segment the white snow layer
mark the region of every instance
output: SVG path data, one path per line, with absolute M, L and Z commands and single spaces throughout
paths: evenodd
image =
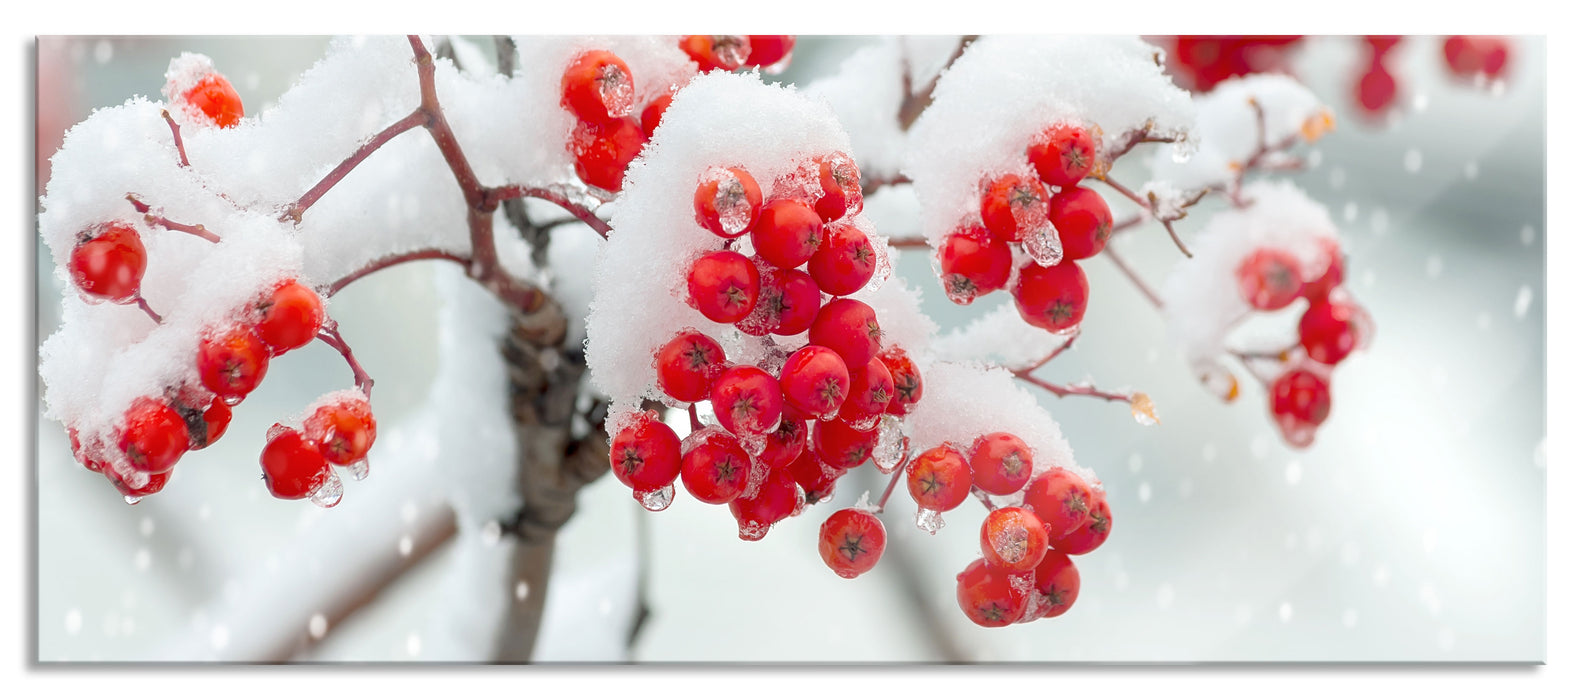
M 1168 187 L 1149 183 L 1143 191 L 1153 191 L 1167 201 L 1171 199 L 1169 189 L 1187 192 L 1230 182 L 1259 148 L 1258 108 L 1263 112 L 1264 145 L 1271 147 L 1297 135 L 1313 141 L 1330 127 L 1332 116 L 1311 91 L 1289 76 L 1273 74 L 1257 74 L 1223 81 L 1210 92 L 1193 98 L 1197 111 L 1196 133 L 1200 139 L 1197 152 L 1184 161 L 1168 149 L 1158 149 L 1151 162 L 1155 181 L 1168 183 Z

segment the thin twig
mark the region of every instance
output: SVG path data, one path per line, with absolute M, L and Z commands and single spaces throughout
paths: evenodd
M 509 185 L 485 190 L 484 204 L 491 207 L 503 202 L 524 197 L 535 198 L 555 204 L 586 224 L 601 236 L 607 238 L 611 228 L 608 223 L 597 217 L 592 210 L 573 202 L 565 189 L 552 187 L 533 187 L 521 185 Z
M 135 299 L 137 306 L 143 311 L 157 324 L 162 323 L 162 317 L 154 311 L 143 296 L 140 293 Z
M 282 221 L 290 221 L 300 223 L 303 213 L 350 173 L 355 168 L 370 155 L 396 136 L 418 126 L 426 125 L 429 115 L 420 108 L 381 131 L 362 145 L 290 206 L 285 211 L 280 217 Z
M 144 202 L 135 194 L 127 193 L 126 198 L 132 205 L 135 210 L 144 215 L 145 222 L 167 229 L 191 234 L 217 244 L 221 241 L 221 237 L 201 225 L 194 225 L 184 224 L 170 220 L 161 215 L 154 213 L 152 207 Z
M 185 151 L 179 125 L 172 118 L 168 110 L 161 110 L 161 114 L 167 123 L 172 133 L 175 146 L 179 156 L 179 162 L 182 167 L 191 167 Z
M 919 237 L 909 237 L 905 238 L 892 238 L 888 240 L 889 245 L 899 249 L 910 249 L 926 248 L 930 247 L 926 239 Z
M 338 324 L 333 320 L 326 320 L 316 338 L 338 351 L 348 364 L 353 373 L 355 385 L 367 397 L 371 397 L 371 391 L 374 381 L 357 360 L 352 350 L 338 331 Z
M 890 480 L 879 500 L 875 505 L 875 514 L 883 513 L 886 504 L 900 479 L 901 479 L 905 470 L 902 465 L 898 465 L 891 476 Z M 902 461 L 905 462 L 905 456 L 907 449 L 903 447 L 902 455 L 903 453 Z
M 1174 229 L 1172 224 L 1173 218 L 1160 216 L 1157 209 L 1157 201 L 1152 193 L 1145 199 L 1126 187 L 1106 175 L 1098 178 L 1122 195 L 1145 209 L 1153 219 L 1161 223 L 1177 247 L 1187 257 L 1191 259 L 1192 255 Z M 1201 194 L 1197 197 L 1201 200 Z
M 1133 395 L 1102 391 L 1090 386 L 1074 385 L 1058 385 L 1033 377 L 1030 373 L 1014 372 L 1013 376 L 1049 392 L 1058 397 L 1079 396 L 1093 397 L 1109 401 L 1130 402 Z
M 423 260 L 449 260 L 465 266 L 470 264 L 469 258 L 442 250 L 432 249 L 424 249 L 380 258 L 333 282 L 325 293 L 326 297 L 334 295 L 350 284 L 372 273 L 407 262 Z
M 1160 298 L 1120 255 L 1111 247 L 1107 246 L 1103 252 L 1122 272 L 1131 282 L 1136 289 L 1157 309 L 1162 309 L 1163 304 Z
M 1063 343 L 1043 358 L 1027 366 L 1012 372 L 1031 372 L 1040 368 L 1061 354 L 1072 346 L 1077 338 L 1080 334 L 1080 330 L 1076 330 Z

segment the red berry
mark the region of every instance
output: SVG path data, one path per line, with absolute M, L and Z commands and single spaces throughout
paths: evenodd
M 1316 279 L 1303 283 L 1301 295 L 1314 304 L 1327 302 L 1331 292 L 1344 281 L 1344 258 L 1337 243 L 1326 240 L 1323 244 L 1324 251 L 1329 261 L 1324 273 Z
M 761 336 L 771 333 L 778 335 L 794 335 L 807 331 L 812 324 L 820 307 L 821 297 L 818 285 L 809 274 L 800 270 L 766 266 L 768 274 L 760 273 L 761 284 L 756 309 L 745 319 L 736 326 L 749 335 Z
M 123 222 L 110 222 L 96 225 L 79 233 L 69 261 L 69 268 L 73 282 L 81 292 L 91 300 L 107 300 L 119 303 L 128 303 L 139 294 L 141 280 L 147 265 L 147 255 L 136 229 L 130 224 Z
M 1399 35 L 1371 35 L 1363 37 L 1365 42 L 1376 57 L 1381 57 L 1396 46 L 1401 41 L 1403 37 Z
M 758 492 L 750 498 L 742 497 L 730 502 L 729 509 L 738 522 L 740 539 L 748 541 L 761 540 L 773 524 L 788 517 L 802 505 L 797 492 L 797 486 L 787 470 L 771 470 Z
M 133 487 L 112 468 L 103 468 L 101 472 L 129 502 L 161 491 L 167 483 L 173 472 L 165 472 L 148 474 L 146 483 L 140 487 Z
M 902 348 L 897 345 L 884 350 L 878 356 L 890 371 L 893 379 L 895 390 L 886 412 L 893 415 L 903 415 L 921 399 L 923 388 L 921 374 L 916 364 L 910 359 Z
M 1295 369 L 1284 374 L 1271 385 L 1271 411 L 1279 421 L 1289 420 L 1315 426 L 1321 424 L 1326 420 L 1330 410 L 1330 393 L 1327 381 L 1315 373 L 1304 369 Z
M 83 445 L 79 440 L 79 434 L 76 428 L 67 428 L 68 436 L 73 457 L 82 465 L 90 471 L 98 472 L 103 471 L 106 465 L 100 446 L 96 442 L 91 445 Z
M 628 116 L 602 123 L 580 122 L 572 134 L 571 145 L 576 175 L 588 185 L 612 192 L 618 192 L 621 188 L 623 177 L 629 165 L 641 151 L 646 141 L 641 126 L 635 118 Z
M 852 386 L 851 377 L 847 367 L 838 354 L 824 346 L 808 345 L 792 353 L 787 359 L 781 371 L 780 386 L 787 404 L 809 415 L 826 418 L 833 417 L 847 399 Z
M 742 66 L 748 58 L 750 47 L 748 37 L 744 35 L 690 35 L 681 37 L 679 46 L 702 70 L 706 71 L 714 69 L 732 71 Z
M 262 452 L 260 462 L 263 469 L 266 486 L 275 498 L 293 500 L 308 497 L 323 485 L 330 473 L 330 469 L 317 444 L 299 431 L 276 424 L 269 431 L 270 436 Z
M 340 465 L 349 465 L 364 458 L 376 439 L 377 425 L 368 402 L 360 397 L 342 397 L 320 406 L 304 422 L 304 433 L 318 443 L 321 452 L 328 462 Z
M 1096 163 L 1096 149 L 1094 140 L 1088 130 L 1078 125 L 1064 124 L 1050 127 L 1037 136 L 1026 152 L 1028 157 L 1043 182 L 1049 185 L 1065 188 L 1076 184 L 1091 173 Z
M 1102 252 L 1112 232 L 1113 220 L 1110 209 L 1103 197 L 1093 190 L 1075 186 L 1069 186 L 1050 198 L 1049 217 L 1057 232 L 1062 245 L 1064 258 L 1071 260 L 1083 260 Z
M 232 411 L 229 405 L 217 397 L 212 401 L 207 409 L 201 414 L 203 426 L 203 444 L 193 445 L 190 449 L 199 449 L 215 443 L 225 434 L 232 417 Z
M 1302 295 L 1303 285 L 1300 276 L 1300 263 L 1295 256 L 1284 250 L 1276 248 L 1259 248 L 1243 259 L 1236 270 L 1238 288 L 1243 299 L 1255 309 L 1269 311 L 1283 308 Z
M 975 298 L 1006 287 L 1012 264 L 1012 254 L 1009 244 L 999 239 L 991 237 L 986 229 L 978 225 L 969 225 L 957 229 L 947 236 L 938 249 L 941 277 L 948 297 L 957 304 L 970 304 Z
M 1011 172 L 985 183 L 982 188 L 980 211 L 983 224 L 995 238 L 1008 242 L 1019 242 L 1027 235 L 1048 223 L 1048 198 L 1044 184 L 1028 175 Z
M 1077 529 L 1088 520 L 1095 494 L 1083 479 L 1063 468 L 1054 468 L 1038 475 L 1029 482 L 1023 501 L 1024 505 L 1043 522 L 1051 542 L 1057 541 Z
M 865 365 L 851 371 L 850 393 L 840 408 L 839 418 L 855 425 L 870 424 L 887 410 L 895 393 L 895 383 L 892 375 L 885 363 L 876 356 Z
M 199 344 L 196 364 L 203 386 L 223 398 L 236 403 L 256 388 L 265 376 L 271 352 L 254 330 L 245 326 L 235 326 L 223 332 L 206 336 Z
M 787 35 L 748 35 L 750 51 L 744 65 L 772 69 L 780 65 L 790 56 L 795 44 L 796 37 Z
M 268 298 L 257 305 L 261 317 L 256 328 L 257 335 L 271 350 L 272 354 L 277 356 L 311 342 L 317 336 L 325 317 L 322 298 L 311 289 L 295 281 L 289 281 L 276 288 Z
M 721 323 L 733 323 L 745 319 L 754 310 L 759 294 L 760 275 L 756 266 L 742 254 L 728 250 L 719 250 L 704 255 L 692 263 L 688 275 L 689 303 L 710 320 Z
M 961 454 L 949 445 L 941 445 L 921 454 L 906 466 L 906 475 L 908 490 L 920 508 L 941 512 L 949 511 L 964 502 L 969 494 L 972 481 L 969 466 Z
M 1395 79 L 1381 63 L 1373 63 L 1367 71 L 1360 76 L 1355 92 L 1355 98 L 1364 111 L 1371 114 L 1379 113 L 1388 108 L 1395 100 L 1397 93 L 1397 84 Z
M 822 189 L 822 194 L 813 207 L 824 222 L 830 222 L 843 218 L 848 212 L 860 211 L 862 203 L 862 188 L 859 171 L 854 161 L 843 153 L 833 153 L 817 159 L 819 182 Z
M 1106 541 L 1111 529 L 1111 510 L 1106 498 L 1101 491 L 1094 491 L 1086 520 L 1069 534 L 1051 543 L 1051 547 L 1055 552 L 1076 556 L 1088 553 L 1096 549 Z
M 873 309 L 863 302 L 848 298 L 839 298 L 830 301 L 820 310 L 809 330 L 809 343 L 833 349 L 850 368 L 862 367 L 879 352 L 882 335 Z
M 627 116 L 633 109 L 634 82 L 627 63 L 609 51 L 594 50 L 584 52 L 577 56 L 567 68 L 561 79 L 561 105 L 572 112 L 579 120 L 592 123 L 601 123 Z
M 845 296 L 856 292 L 869 282 L 875 272 L 878 255 L 867 235 L 857 228 L 847 223 L 839 222 L 827 225 L 824 230 L 821 244 L 808 261 L 808 271 L 817 283 L 819 289 L 834 296 Z
M 820 527 L 818 543 L 819 554 L 828 567 L 839 576 L 849 579 L 854 578 L 872 569 L 882 556 L 886 543 L 885 529 L 879 518 L 871 512 L 855 508 L 846 508 L 831 514 Z
M 763 434 L 776 428 L 781 419 L 783 401 L 780 387 L 773 377 L 763 370 L 753 366 L 741 365 L 724 370 L 711 388 L 711 405 L 720 425 L 736 435 Z
M 1053 332 L 1058 332 L 1077 325 L 1083 320 L 1088 298 L 1088 286 L 1085 274 L 1074 260 L 1066 259 L 1056 266 L 1048 267 L 1031 264 L 1023 267 L 1012 293 L 1018 310 L 1023 319 L 1031 325 Z
M 767 203 L 761 210 L 758 218 L 751 230 L 751 239 L 756 253 L 769 262 L 781 268 L 795 268 L 807 262 L 818 249 L 823 237 L 823 222 L 812 208 L 799 201 L 788 199 L 781 199 Z
M 878 429 L 859 430 L 840 420 L 815 422 L 812 431 L 812 449 L 815 456 L 825 464 L 835 468 L 845 470 L 858 467 L 869 459 L 878 442 Z
M 707 398 L 712 381 L 724 368 L 725 354 L 720 345 L 710 337 L 693 329 L 686 329 L 679 333 L 656 352 L 656 361 L 659 388 L 667 395 L 679 401 L 691 403 Z
M 821 462 L 813 452 L 804 450 L 799 456 L 788 464 L 785 468 L 791 475 L 793 479 L 802 489 L 807 503 L 817 503 L 832 495 L 837 480 L 849 470 L 832 466 Z
M 801 417 L 788 403 L 782 408 L 782 420 L 776 430 L 768 434 L 763 450 L 758 456 L 758 461 L 770 470 L 786 467 L 805 454 L 812 455 L 806 448 L 809 432 L 806 419 Z
M 1003 507 L 990 512 L 986 517 L 980 529 L 980 547 L 987 564 L 994 568 L 1017 572 L 1030 572 L 1044 559 L 1049 547 L 1049 536 L 1042 522 L 1031 511 L 1018 507 Z
M 1493 36 L 1450 36 L 1444 41 L 1443 50 L 1446 61 L 1452 73 L 1460 78 L 1471 78 L 1481 73 L 1490 78 L 1499 77 L 1503 72 L 1510 51 L 1506 38 Z
M 238 124 L 243 115 L 243 107 L 240 97 L 231 84 L 224 76 L 217 73 L 210 73 L 205 75 L 181 96 L 182 100 L 220 128 L 230 128 Z
M 639 492 L 654 491 L 672 484 L 681 472 L 682 464 L 680 441 L 673 429 L 660 420 L 655 412 L 643 413 L 613 437 L 610 444 L 610 463 L 615 476 L 622 484 Z
M 982 558 L 972 561 L 957 577 L 957 602 L 961 609 L 973 623 L 985 627 L 1004 627 L 1018 621 L 1023 615 L 1029 603 L 1029 597 L 1025 587 L 1013 583 L 1012 574 L 994 569 Z M 1027 575 L 1015 575 L 1018 580 L 1025 580 Z
M 1034 570 L 1033 587 L 1030 604 L 1033 608 L 1032 614 L 1038 618 L 1050 618 L 1059 616 L 1071 608 L 1076 600 L 1080 587 L 1080 578 L 1077 570 L 1069 556 L 1062 553 L 1050 551 Z
M 980 437 L 974 442 L 970 459 L 970 466 L 974 485 L 989 494 L 1006 495 L 1019 491 L 1031 478 L 1033 463 L 1031 451 L 1020 438 L 1005 432 L 997 432 Z
M 1301 343 L 1310 358 L 1317 362 L 1328 365 L 1334 365 L 1345 359 L 1357 345 L 1357 337 L 1352 320 L 1357 311 L 1355 306 L 1346 302 L 1333 303 L 1325 302 L 1310 305 L 1299 321 L 1298 330 Z
M 665 112 L 673 100 L 673 93 L 668 92 L 653 99 L 641 112 L 640 119 L 645 139 L 652 140 L 655 131 L 660 123 Z
M 134 401 L 124 414 L 119 434 L 118 446 L 132 468 L 143 472 L 160 473 L 170 471 L 190 446 L 190 437 L 186 422 L 177 411 L 164 401 L 141 396 Z
M 734 167 L 729 168 L 715 167 L 704 172 L 694 196 L 694 204 L 696 219 L 699 224 L 716 235 L 726 238 L 734 238 L 748 232 L 756 221 L 763 203 L 762 193 L 756 181 L 745 169 Z
M 724 504 L 738 498 L 746 489 L 752 467 L 751 459 L 736 437 L 722 430 L 709 429 L 700 441 L 690 437 L 688 442 L 696 442 L 681 457 L 680 479 L 687 491 L 700 501 L 711 504 Z

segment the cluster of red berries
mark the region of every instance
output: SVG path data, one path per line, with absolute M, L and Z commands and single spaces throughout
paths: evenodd
M 1033 475 L 1033 453 L 1019 437 L 1001 431 L 978 438 L 968 451 L 947 443 L 924 452 L 907 464 L 907 489 L 920 508 L 919 523 L 927 528 L 937 527 L 937 514 L 958 507 L 972 494 L 1010 497 L 1021 502 L 989 511 L 980 528 L 981 559 L 973 560 L 957 578 L 957 602 L 970 620 L 982 626 L 995 627 L 1061 615 L 1074 603 L 1080 579 L 1069 557 L 1092 552 L 1108 538 L 1111 524 L 1110 508 L 1103 492 L 1091 489 L 1080 476 L 1058 467 Z
M 575 173 L 585 184 L 611 192 L 619 192 L 626 169 L 650 139 L 673 99 L 675 85 L 652 99 L 638 111 L 635 103 L 637 87 L 628 65 L 615 54 L 604 50 L 593 50 L 580 53 L 564 71 L 561 83 L 561 105 L 576 117 L 577 123 L 569 137 L 568 146 L 574 158 Z M 746 66 L 776 66 L 788 59 L 795 40 L 792 36 L 685 36 L 679 46 L 703 70 L 733 70 Z
M 1457 35 L 1447 37 L 1443 44 L 1443 55 L 1451 74 L 1458 79 L 1472 81 L 1492 81 L 1503 77 L 1508 63 L 1511 46 L 1508 38 L 1499 36 L 1471 36 Z
M 1328 261 L 1322 276 L 1303 282 L 1300 273 L 1300 264 L 1292 254 L 1278 248 L 1261 248 L 1248 255 L 1237 268 L 1238 286 L 1243 298 L 1257 311 L 1281 310 L 1301 298 L 1309 303 L 1298 324 L 1299 344 L 1304 352 L 1300 358 L 1270 385 L 1270 409 L 1287 442 L 1298 447 L 1310 445 L 1318 428 L 1328 417 L 1331 406 L 1329 378 L 1335 366 L 1368 340 L 1373 324 L 1365 310 L 1340 289 L 1344 276 L 1344 260 L 1336 244 L 1329 242 L 1323 249 Z
M 1396 81 L 1385 64 L 1385 59 L 1389 52 L 1401 41 L 1402 37 L 1397 35 L 1371 35 L 1363 37 L 1369 58 L 1366 63 L 1367 67 L 1359 77 L 1354 92 L 1354 96 L 1359 107 L 1368 115 L 1381 115 L 1395 102 L 1398 92 Z
M 1076 326 L 1084 317 L 1088 294 L 1087 278 L 1076 262 L 1101 253 L 1112 231 L 1113 218 L 1106 201 L 1096 192 L 1077 183 L 1094 172 L 1099 160 L 1097 135 L 1080 124 L 1055 124 L 1036 135 L 1026 150 L 1029 168 L 985 178 L 980 187 L 980 218 L 964 222 L 944 238 L 938 249 L 941 278 L 948 296 L 957 304 L 968 304 L 977 298 L 1008 286 L 1014 260 L 1012 245 L 1019 245 L 1030 259 L 1020 269 L 1011 293 L 1025 322 L 1054 333 Z
M 884 415 L 903 416 L 922 396 L 921 372 L 900 346 L 881 347 L 881 331 L 873 308 L 847 296 L 863 288 L 874 275 L 880 254 L 851 218 L 862 209 L 859 173 L 849 155 L 836 153 L 803 161 L 775 183 L 767 202 L 755 178 L 741 167 L 712 167 L 701 175 L 693 203 L 701 234 L 723 238 L 724 247 L 695 259 L 687 273 L 688 303 L 707 319 L 733 325 L 748 336 L 792 336 L 807 333 L 808 343 L 786 355 L 778 354 L 763 367 L 729 363 L 721 346 L 707 334 L 686 327 L 655 352 L 658 388 L 678 405 L 709 401 L 719 425 L 696 430 L 684 442 L 652 413 L 640 416 L 611 440 L 611 464 L 617 478 L 647 505 L 662 507 L 669 502 L 653 495 L 671 487 L 678 475 L 687 491 L 703 503 L 729 504 L 744 539 L 759 540 L 772 524 L 831 494 L 837 478 L 868 460 L 879 441 L 879 421 Z M 756 252 L 751 259 L 733 248 L 746 235 Z
M 1289 36 L 1176 36 L 1166 46 L 1170 48 L 1171 66 L 1176 75 L 1186 81 L 1187 87 L 1197 92 L 1206 92 L 1224 80 L 1253 73 L 1276 72 L 1284 68 L 1288 60 L 1287 53 L 1304 37 Z

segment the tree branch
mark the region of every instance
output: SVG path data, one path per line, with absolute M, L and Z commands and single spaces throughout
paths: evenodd
M 365 142 L 297 200 L 286 208 L 280 217 L 282 221 L 300 222 L 303 214 L 369 156 L 398 135 L 416 127 L 425 125 L 429 116 L 420 108 L 374 135 L 369 141 Z

